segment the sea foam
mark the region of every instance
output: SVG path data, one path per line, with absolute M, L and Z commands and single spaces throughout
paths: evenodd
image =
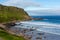
M 45 22 L 37 22 L 25 21 L 26 22 L 21 22 L 21 23 L 29 25 L 27 24 L 30 24 L 30 28 L 33 24 L 33 27 L 37 29 L 39 31 L 41 31 L 54 34 L 60 35 L 60 24 L 56 24 Z M 34 25 L 35 25 L 35 26 L 34 27 Z

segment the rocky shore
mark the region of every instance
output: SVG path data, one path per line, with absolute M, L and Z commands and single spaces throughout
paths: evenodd
M 2 24 L 4 25 L 0 24 L 0 28 L 4 29 L 7 33 L 12 34 L 17 36 L 21 36 L 25 38 L 27 40 L 33 40 L 34 31 L 35 31 L 37 30 L 30 28 L 32 29 L 23 28 L 17 27 L 13 27 L 17 24 L 13 23 L 9 23 L 5 24 Z M 45 35 L 42 33 L 37 33 L 37 34 L 41 35 Z M 39 37 L 38 37 L 35 39 L 43 39 Z M 22 26 L 21 25 L 21 27 L 22 27 Z M 30 34 L 29 35 L 29 33 L 30 33 Z
M 20 25 L 8 27 L 6 31 L 7 32 L 14 35 L 18 36 L 22 36 L 23 37 L 27 40 L 59 40 L 60 39 L 60 35 L 53 34 L 40 31 L 38 31 L 35 29 L 33 28 L 35 27 L 28 28 L 30 29 L 26 28 L 23 28 L 23 26 L 25 25 L 21 24 Z M 21 27 L 18 27 L 19 26 Z M 28 25 L 28 27 L 29 27 L 29 26 Z

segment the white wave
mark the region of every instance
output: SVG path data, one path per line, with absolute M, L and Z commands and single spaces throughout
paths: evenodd
M 29 24 L 38 25 L 43 25 L 45 27 L 60 27 L 60 24 L 56 24 L 45 22 L 34 22 L 28 21 L 30 22 L 25 21 L 27 22 L 20 22 L 23 23 Z
M 60 33 L 54 32 L 43 30 L 37 29 L 38 31 L 42 31 L 48 33 L 59 35 L 60 35 Z
M 56 24 L 45 22 L 37 22 L 25 21 L 26 22 L 22 22 L 20 23 L 31 24 L 30 26 L 34 25 L 38 25 L 40 25 L 36 27 L 36 26 L 33 27 L 36 28 L 37 28 L 38 31 L 41 31 L 54 34 L 60 35 L 60 24 Z M 58 30 L 57 31 L 57 29 L 58 29 Z

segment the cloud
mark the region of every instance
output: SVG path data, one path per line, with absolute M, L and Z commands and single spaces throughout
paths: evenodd
M 24 9 L 30 14 L 28 15 L 33 15 L 37 16 L 38 14 L 38 16 L 49 15 L 60 15 L 60 8 L 42 8 L 38 7 L 40 8 L 28 8 Z
M 32 0 L 7 0 L 1 4 L 4 4 L 2 5 L 14 6 L 20 7 L 25 9 L 30 15 L 60 15 L 60 8 L 51 8 L 51 7 L 50 5 L 47 9 L 47 6 L 46 8 L 44 7 L 46 6 L 43 2 L 42 4 L 44 4 L 42 9 L 42 7 L 41 3 L 39 3 L 38 1 Z M 54 6 L 53 5 L 53 7 L 54 7 Z M 43 12 L 43 13 L 42 14 L 42 12 Z M 45 12 L 45 13 L 44 14 L 44 12 Z
M 60 8 L 45 8 L 37 7 L 39 8 L 35 7 L 36 8 L 32 7 L 34 8 L 27 8 L 24 10 L 29 11 L 34 12 L 32 11 L 37 12 L 60 12 Z
M 8 0 L 5 2 L 1 4 L 7 5 L 11 6 L 9 5 L 14 6 L 25 8 L 28 7 L 40 7 L 40 3 L 36 3 L 35 1 L 27 0 Z

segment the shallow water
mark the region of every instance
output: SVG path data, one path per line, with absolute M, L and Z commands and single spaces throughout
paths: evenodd
M 44 32 L 46 34 L 42 36 L 43 38 L 42 40 L 59 40 L 60 38 L 60 18 L 59 20 L 60 16 L 41 16 L 41 18 L 44 18 L 44 20 L 36 20 L 28 21 L 20 22 L 23 24 L 14 26 L 17 27 L 18 27 L 30 29 L 35 29 L 35 32 L 34 30 L 32 36 L 33 34 L 33 38 L 30 40 L 36 40 L 36 37 L 40 36 L 39 37 L 42 35 L 37 35 L 37 33 L 41 32 L 39 33 Z M 31 34 L 31 32 L 27 32 L 27 34 Z M 39 18 L 37 17 L 39 16 L 35 17 L 35 18 Z M 45 35 L 46 37 L 45 39 L 44 37 Z M 38 17 L 40 18 L 40 16 Z
M 40 39 L 45 40 L 59 40 L 60 39 L 60 35 L 58 35 L 50 33 L 37 30 L 30 31 L 26 30 L 29 31 L 24 34 L 29 36 L 30 35 L 31 36 L 32 34 L 32 36 L 31 40 L 42 40 Z M 23 28 L 20 24 L 19 27 L 18 26 L 14 26 L 17 27 L 17 29 L 21 31 L 25 29 L 30 29 L 32 27 L 28 26 L 28 27 L 29 28 L 25 27 L 26 23 Z M 42 33 L 43 34 L 38 34 L 38 33 Z M 35 38 L 40 37 L 37 39 Z M 18 31 L 17 33 L 19 33 Z M 20 29 L 21 28 L 23 29 Z
M 27 21 L 25 22 L 21 22 L 22 24 L 21 25 L 17 25 L 17 27 L 21 27 L 22 25 L 22 28 L 29 28 L 27 29 L 31 28 L 36 29 L 38 31 L 43 31 L 43 32 L 55 34 L 60 35 L 60 25 L 59 24 L 55 24 L 44 22 L 35 22 Z

